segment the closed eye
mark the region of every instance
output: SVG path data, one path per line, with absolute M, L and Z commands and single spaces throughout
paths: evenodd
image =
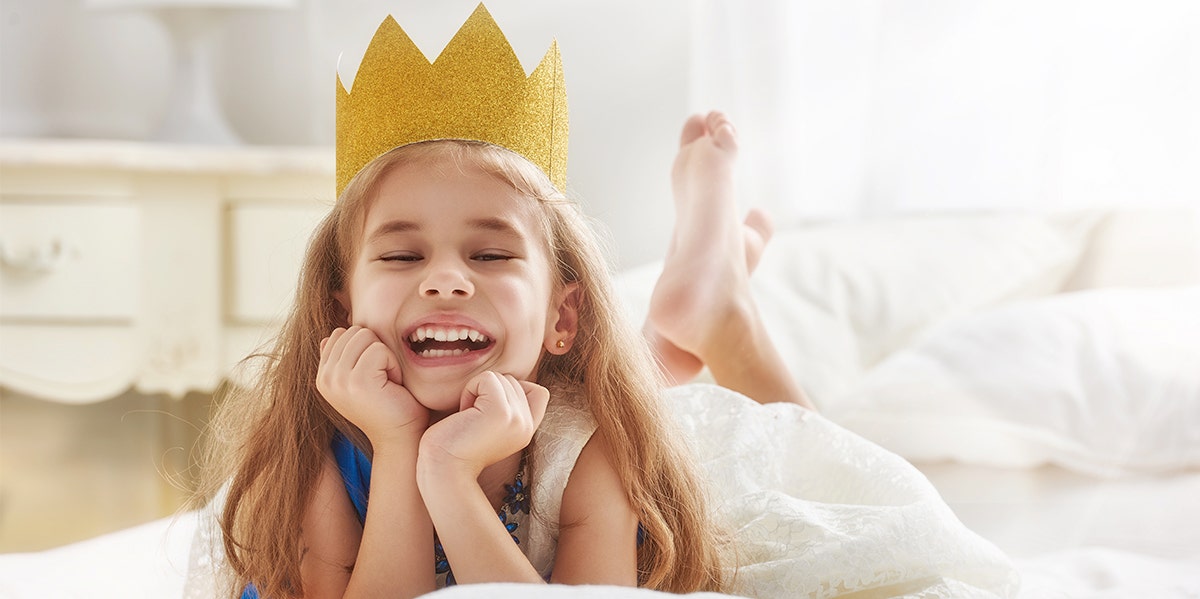
M 387 254 L 379 257 L 379 261 L 390 262 L 414 262 L 422 260 L 422 256 L 409 253 L 404 253 L 402 254 Z
M 473 260 L 486 262 L 493 261 L 501 261 L 514 259 L 514 257 L 510 255 L 491 252 L 486 252 L 472 256 Z

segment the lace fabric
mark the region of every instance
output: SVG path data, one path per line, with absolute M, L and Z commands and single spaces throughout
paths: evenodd
M 908 462 L 814 413 L 793 405 L 775 404 L 762 405 L 723 388 L 709 385 L 690 385 L 669 390 L 665 397 L 707 476 L 716 516 L 735 534 L 737 563 L 728 572 L 733 582 L 726 592 L 753 597 L 831 597 L 856 592 L 855 597 L 921 597 L 988 598 L 1016 596 L 1018 581 L 1015 570 L 1003 552 L 962 525 L 926 478 Z
M 523 550 L 533 566 L 543 578 L 548 579 L 551 573 L 557 545 L 562 497 L 570 474 L 583 448 L 594 433 L 596 426 L 589 410 L 581 404 L 581 398 L 565 393 L 556 393 L 534 438 L 530 450 L 530 514 L 524 525 L 528 535 L 522 538 Z

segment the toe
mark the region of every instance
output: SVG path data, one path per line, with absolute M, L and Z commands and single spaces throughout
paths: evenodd
M 724 113 L 717 111 L 713 111 L 708 114 L 706 118 L 706 123 L 707 129 L 714 138 L 717 145 L 722 148 L 728 150 L 737 150 L 736 132 L 732 124 L 728 118 Z
M 680 145 L 683 146 L 687 145 L 703 136 L 706 132 L 706 120 L 703 115 L 695 114 L 689 117 L 685 123 L 681 134 Z
M 756 232 L 764 241 L 768 241 L 773 236 L 774 230 L 774 225 L 768 214 L 764 211 L 758 208 L 751 208 L 747 214 L 744 220 L 745 225 Z
M 773 224 L 765 212 L 758 209 L 751 209 L 743 223 L 743 236 L 746 264 L 749 273 L 753 273 L 756 269 L 767 245 L 774 232 Z

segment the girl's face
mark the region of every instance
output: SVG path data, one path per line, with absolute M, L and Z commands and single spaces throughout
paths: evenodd
M 555 331 L 565 302 L 553 290 L 545 241 L 531 212 L 531 201 L 502 181 L 468 162 L 444 165 L 424 161 L 397 167 L 385 175 L 365 216 L 365 224 L 343 301 L 349 311 L 351 324 L 370 328 L 399 358 L 404 386 L 427 408 L 443 415 L 457 411 L 464 384 L 474 375 L 488 369 L 530 381 L 543 349 L 552 349 L 564 333 Z M 562 324 L 573 325 L 569 317 Z

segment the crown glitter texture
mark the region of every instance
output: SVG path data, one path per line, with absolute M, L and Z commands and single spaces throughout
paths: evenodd
M 514 151 L 541 168 L 560 191 L 565 190 L 568 120 L 564 79 L 557 42 L 552 43 L 539 65 L 528 78 L 512 47 L 485 7 L 481 3 L 432 64 L 390 15 L 381 23 L 363 58 L 349 93 L 338 76 L 336 109 L 337 195 L 366 164 L 395 147 L 422 141 L 440 139 L 466 139 L 492 143 Z

